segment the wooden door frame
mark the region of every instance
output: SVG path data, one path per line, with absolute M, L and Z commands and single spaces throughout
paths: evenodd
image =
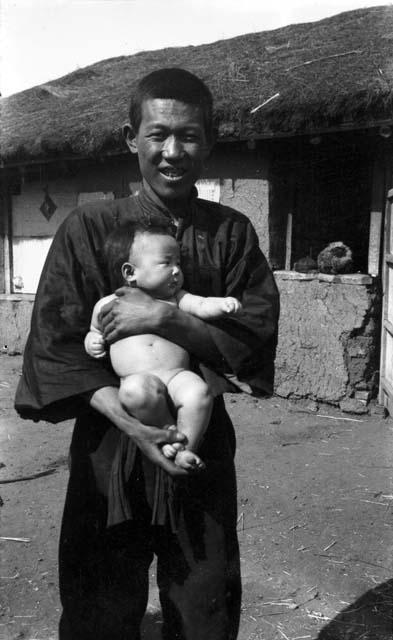
M 393 381 L 385 374 L 391 372 L 393 378 L 393 361 L 390 366 L 387 362 L 387 335 L 391 336 L 393 341 L 393 319 L 388 319 L 389 303 L 388 299 L 389 291 L 390 278 L 393 282 L 393 189 L 390 189 L 387 195 L 385 211 L 384 230 L 384 246 L 382 276 L 383 303 L 382 308 L 381 337 L 380 362 L 379 401 L 393 416 Z

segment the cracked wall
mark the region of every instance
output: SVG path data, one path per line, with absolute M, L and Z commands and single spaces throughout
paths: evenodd
M 225 205 L 229 206 L 242 212 L 250 219 L 257 233 L 261 249 L 268 260 L 270 243 L 269 238 L 269 186 L 268 181 L 261 178 L 255 179 L 248 178 L 235 180 L 225 179 L 221 181 L 221 195 L 220 202 Z
M 204 178 L 220 179 L 220 202 L 245 214 L 250 219 L 254 226 L 259 239 L 261 249 L 269 261 L 270 255 L 269 224 L 269 213 L 270 209 L 269 196 L 270 189 L 269 182 L 269 161 L 266 153 L 246 152 L 243 146 L 233 149 L 218 146 L 210 158 Z
M 332 276 L 304 275 L 293 272 L 277 271 L 275 275 L 281 296 L 281 312 L 276 369 L 275 390 L 278 395 L 285 397 L 310 398 L 324 402 L 337 404 L 345 398 L 352 397 L 357 389 L 374 391 L 379 357 L 379 336 L 380 298 L 371 277 L 358 274 L 336 277 Z
M 25 295 L 22 297 L 14 295 L 5 296 L 0 299 L 0 352 L 6 353 L 13 355 L 23 352 L 28 333 L 30 329 L 30 322 L 34 299 L 34 296 Z

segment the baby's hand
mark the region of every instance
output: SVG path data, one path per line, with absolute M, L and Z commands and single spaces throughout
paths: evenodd
M 231 297 L 227 297 L 223 299 L 223 311 L 226 313 L 231 314 L 235 314 L 239 312 L 242 308 L 242 306 L 240 302 L 235 298 Z
M 91 357 L 96 358 L 101 358 L 105 356 L 106 352 L 105 345 L 105 341 L 102 335 L 98 333 L 93 331 L 89 331 L 85 338 L 84 342 L 86 351 Z

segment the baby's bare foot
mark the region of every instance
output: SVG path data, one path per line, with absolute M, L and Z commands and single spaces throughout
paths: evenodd
M 184 449 L 184 445 L 180 442 L 176 442 L 171 444 L 167 443 L 162 446 L 162 452 L 165 457 L 169 459 L 173 459 L 175 458 L 177 453 L 182 450 Z M 176 425 L 172 425 L 166 428 L 170 431 L 172 431 L 176 430 Z
M 177 451 L 172 444 L 164 444 L 161 449 L 164 456 L 168 459 L 173 459 L 176 457 Z
M 188 470 L 200 471 L 204 469 L 205 465 L 203 461 L 196 454 L 191 451 L 185 449 L 177 452 L 175 459 L 175 464 L 183 469 Z

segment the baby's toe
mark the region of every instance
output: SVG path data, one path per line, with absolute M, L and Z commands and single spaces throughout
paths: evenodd
M 172 445 L 166 444 L 162 447 L 162 452 L 165 457 L 169 459 L 171 459 L 175 458 L 177 452 L 175 448 Z

